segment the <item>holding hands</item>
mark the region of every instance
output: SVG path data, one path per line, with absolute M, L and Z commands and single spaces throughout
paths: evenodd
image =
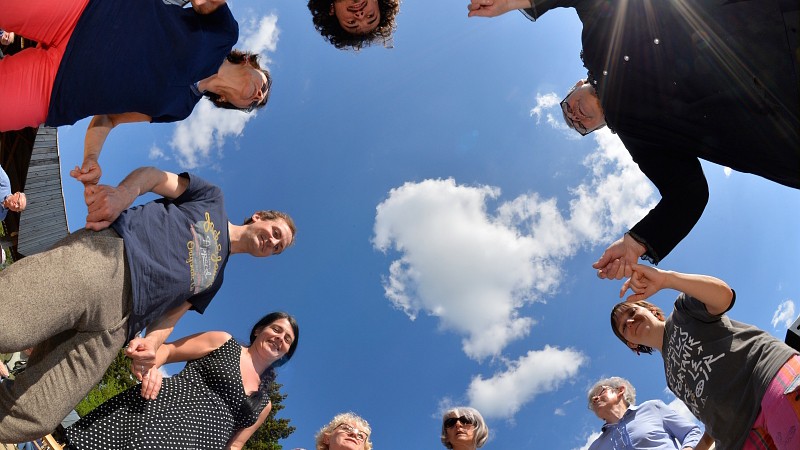
M 468 6 L 469 11 L 468 16 L 471 17 L 477 16 L 484 17 L 495 17 L 512 10 L 519 9 L 530 8 L 532 4 L 532 0 L 471 0 Z
M 107 228 L 118 218 L 120 214 L 130 206 L 137 196 L 131 195 L 125 187 L 121 185 L 116 188 L 110 186 L 90 184 L 85 186 L 84 195 L 88 210 L 86 228 L 97 231 Z
M 161 387 L 163 375 L 156 365 L 156 357 L 157 349 L 153 342 L 145 338 L 137 337 L 130 341 L 125 351 L 126 355 L 132 360 L 131 365 L 131 371 L 138 380 L 142 382 L 141 390 L 141 394 L 143 398 L 151 400 L 155 399 L 159 392 Z
M 663 288 L 667 277 L 667 272 L 662 271 L 654 267 L 636 264 L 629 265 L 631 272 L 630 278 L 624 282 L 620 291 L 620 298 L 623 298 L 627 290 L 630 289 L 632 293 L 624 300 L 627 302 L 635 302 L 645 300 Z

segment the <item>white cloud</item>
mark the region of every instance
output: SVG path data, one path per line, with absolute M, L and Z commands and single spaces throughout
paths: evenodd
M 208 100 L 204 98 L 196 106 L 192 114 L 186 119 L 176 125 L 170 145 L 175 153 L 175 157 L 183 169 L 193 169 L 202 165 L 206 165 L 213 150 L 221 154 L 226 137 L 235 137 L 241 135 L 247 122 L 255 117 L 255 113 L 245 113 L 241 111 L 221 109 L 216 107 Z
M 789 328 L 796 318 L 795 311 L 795 306 L 793 300 L 788 299 L 779 305 L 777 310 L 775 311 L 771 322 L 773 327 L 776 329 L 781 328 Z
M 730 167 L 725 166 L 723 169 L 724 174 L 726 177 L 730 177 L 731 173 L 732 173 L 732 169 Z
M 169 159 L 165 154 L 161 148 L 154 144 L 153 144 L 150 149 L 148 155 L 149 159 L 153 160 L 160 159 Z
M 592 432 L 587 438 L 586 443 L 582 446 L 572 450 L 588 450 L 588 449 L 595 440 L 600 437 L 601 433 L 602 432 Z
M 556 408 L 554 411 L 554 415 L 561 416 L 565 416 L 566 414 L 565 410 L 562 408 Z
M 263 17 L 259 20 L 253 19 L 243 25 L 244 30 L 237 47 L 251 52 L 260 54 L 262 57 L 261 63 L 263 65 L 270 62 L 267 52 L 275 52 L 277 49 L 277 44 L 280 32 L 277 26 L 277 15 L 271 14 Z
M 610 240 L 644 215 L 653 202 L 653 189 L 631 160 L 617 138 L 603 130 L 596 135 L 597 150 L 583 162 L 591 172 L 588 181 L 573 189 L 567 218 L 559 209 L 555 199 L 544 199 L 534 192 L 501 204 L 494 215 L 487 211 L 487 202 L 501 196 L 497 187 L 459 185 L 452 179 L 408 183 L 391 191 L 387 199 L 377 207 L 373 243 L 380 251 L 397 250 L 401 257 L 391 263 L 384 285 L 386 297 L 413 320 L 421 312 L 437 317 L 443 329 L 455 331 L 463 336 L 463 350 L 469 357 L 477 360 L 499 355 L 508 343 L 528 335 L 536 320 L 519 315 L 520 307 L 555 291 L 562 276 L 562 262 L 582 247 Z
M 509 363 L 508 369 L 504 372 L 496 374 L 490 378 L 484 379 L 479 375 L 473 378 L 468 388 L 467 395 L 471 404 L 486 417 L 510 418 L 526 403 L 532 400 L 537 395 L 555 390 L 566 381 L 577 374 L 579 369 L 588 359 L 576 350 L 568 348 L 563 350 L 546 345 L 543 350 L 531 351 L 514 362 Z
M 240 111 L 219 109 L 206 99 L 202 99 L 188 118 L 176 125 L 170 145 L 180 166 L 185 169 L 192 169 L 207 164 L 213 152 L 221 155 L 226 139 L 241 136 L 248 121 L 255 117 L 256 113 L 244 113 Z M 279 32 L 277 25 L 277 17 L 273 14 L 249 21 L 243 24 L 238 48 L 260 54 L 262 67 L 266 67 L 270 60 L 266 52 L 274 52 L 277 48 Z

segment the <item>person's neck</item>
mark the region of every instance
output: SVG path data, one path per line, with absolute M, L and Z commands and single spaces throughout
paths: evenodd
M 604 420 L 606 424 L 615 424 L 619 422 L 627 411 L 628 407 L 623 400 L 611 406 L 611 408 L 605 411 L 601 411 L 598 415 Z
M 470 443 L 466 443 L 456 442 L 453 446 L 453 450 L 475 450 L 476 448 L 474 444 Z
M 659 321 L 654 327 L 653 333 L 651 333 L 649 337 L 644 344 L 659 351 L 660 353 L 662 352 L 663 342 L 665 330 L 665 322 Z
M 242 240 L 246 227 L 241 225 L 235 225 L 229 222 L 228 223 L 228 236 L 231 250 L 230 254 L 242 253 L 246 251 L 245 245 L 243 244 Z
M 269 361 L 260 357 L 255 351 L 252 351 L 252 346 L 246 348 L 246 352 L 248 355 L 252 363 L 254 368 L 259 375 L 263 375 L 270 365 L 276 361 Z

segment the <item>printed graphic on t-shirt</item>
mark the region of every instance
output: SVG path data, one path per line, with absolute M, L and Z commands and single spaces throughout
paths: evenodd
M 667 384 L 677 397 L 682 400 L 695 416 L 699 416 L 708 399 L 704 392 L 705 385 L 709 380 L 713 364 L 725 356 L 724 352 L 719 355 L 705 353 L 702 342 L 693 338 L 688 332 L 683 331 L 680 326 L 674 326 L 668 338 L 666 357 L 666 364 Z
M 218 271 L 218 266 L 222 258 L 220 254 L 221 248 L 219 241 L 220 232 L 216 230 L 214 223 L 211 221 L 209 213 L 205 212 L 205 220 L 197 222 L 190 227 L 193 239 L 187 242 L 188 253 L 188 257 L 186 261 L 189 265 L 191 274 L 192 281 L 190 289 L 193 294 L 197 294 L 209 288 L 213 283 Z

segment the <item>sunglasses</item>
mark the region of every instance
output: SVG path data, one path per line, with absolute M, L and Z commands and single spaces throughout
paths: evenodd
M 564 119 L 576 131 L 583 136 L 606 126 L 605 120 L 590 129 L 586 127 L 579 121 L 575 121 L 569 117 L 574 116 L 572 108 L 568 101 L 576 90 L 571 90 L 560 103 Z
M 458 421 L 464 426 L 475 425 L 475 420 L 471 418 L 464 416 L 458 417 L 452 417 L 445 419 L 444 424 L 445 428 L 451 428 L 455 426 Z

